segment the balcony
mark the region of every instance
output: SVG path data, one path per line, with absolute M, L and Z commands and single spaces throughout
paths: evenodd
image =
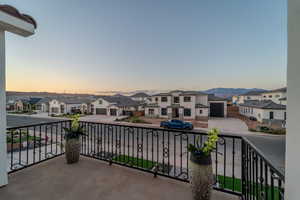
M 70 127 L 70 121 L 61 121 L 28 126 L 9 128 L 7 134 L 9 185 L 0 189 L 0 195 L 6 199 L 84 199 L 115 199 L 119 198 L 126 199 L 192 199 L 188 182 L 190 177 L 188 144 L 195 143 L 197 136 L 201 143 L 205 142 L 207 134 L 199 132 L 162 129 L 86 122 L 81 122 L 81 126 L 85 129 L 86 136 L 81 138 L 81 160 L 78 164 L 67 165 L 64 160 L 62 148 L 64 132 L 63 127 Z M 247 139 L 235 136 L 221 134 L 215 152 L 212 153 L 214 177 L 215 181 L 214 186 L 213 199 L 277 199 L 283 199 L 284 193 L 284 176 L 278 171 L 271 164 Z
M 66 164 L 63 156 L 58 157 L 12 174 L 9 177 L 10 184 L 0 190 L 1 199 L 8 199 L 12 200 L 25 199 L 41 199 L 45 200 L 60 199 L 71 199 L 75 200 L 88 199 L 96 199 L 109 200 L 116 199 L 131 200 L 135 199 L 139 200 L 143 199 L 147 200 L 158 199 L 173 200 L 192 199 L 189 184 L 166 178 L 160 177 L 154 178 L 151 174 L 115 165 L 110 166 L 107 162 L 99 161 L 91 158 L 81 157 L 79 164 L 69 165 Z M 225 200 L 238 199 L 237 197 L 220 192 L 214 191 L 212 200 L 220 199 Z

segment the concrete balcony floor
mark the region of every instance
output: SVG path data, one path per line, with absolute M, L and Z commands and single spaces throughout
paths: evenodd
M 88 158 L 82 157 L 79 163 L 71 165 L 67 165 L 63 156 L 62 156 L 19 171 L 9 175 L 9 183 L 7 186 L 0 188 L 0 193 L 1 199 L 18 200 L 82 200 L 114 200 L 118 199 L 127 200 L 151 200 L 155 199 L 172 200 L 192 200 L 189 184 L 174 180 L 162 177 L 153 178 L 152 174 L 116 165 L 109 166 L 108 163 Z M 214 191 L 212 200 L 226 200 L 239 199 L 237 197 L 220 192 Z

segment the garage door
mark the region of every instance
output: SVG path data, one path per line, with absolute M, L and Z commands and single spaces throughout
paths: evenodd
M 117 109 L 110 109 L 110 115 L 112 116 L 116 116 L 117 114 Z
M 224 103 L 210 103 L 210 116 L 213 117 L 224 117 Z
M 107 114 L 107 110 L 104 108 L 96 108 L 96 114 L 101 115 L 106 115 Z

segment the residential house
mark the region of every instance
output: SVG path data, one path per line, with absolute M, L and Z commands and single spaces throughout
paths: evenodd
M 20 111 L 18 112 L 24 111 L 28 111 L 30 110 L 29 101 L 30 100 L 23 98 L 25 99 L 19 99 L 14 102 L 14 107 L 15 111 Z
M 283 105 L 286 105 L 286 101 L 285 99 L 285 102 L 284 101 L 284 97 L 286 99 L 287 96 L 287 87 L 283 87 L 285 88 L 281 88 L 264 92 L 260 95 L 262 95 L 262 100 L 272 100 L 274 102 L 278 104 L 282 103 L 285 103 L 285 104 Z
M 271 100 L 260 100 L 262 101 L 254 100 L 248 100 L 250 101 L 245 101 L 244 103 L 239 105 L 239 112 L 240 114 L 245 116 L 254 118 L 258 121 L 262 123 L 270 124 L 278 124 L 284 126 L 285 126 L 286 116 L 287 118 L 286 111 L 286 106 L 284 105 L 278 104 L 274 102 Z
M 151 96 L 150 102 L 145 107 L 145 116 L 152 117 L 167 118 L 171 119 L 175 118 L 184 119 L 206 119 L 210 116 L 222 117 L 226 117 L 227 114 L 226 109 L 226 100 L 214 98 L 214 96 L 202 92 L 194 91 L 186 91 L 176 90 L 168 93 L 162 93 Z
M 52 99 L 49 97 L 44 97 L 46 98 L 42 98 L 37 104 L 37 107 L 39 111 L 45 113 L 49 113 L 50 111 L 50 107 L 49 103 Z
M 242 104 L 246 101 L 253 100 L 262 100 L 262 92 L 260 91 L 249 91 L 249 92 L 237 96 L 233 96 L 232 99 L 233 104 Z
M 140 104 L 139 102 L 133 100 L 129 97 L 128 97 L 121 95 L 116 95 L 112 96 L 102 96 L 98 98 L 93 102 L 92 103 L 93 114 L 98 115 L 118 116 L 125 115 L 130 115 L 135 111 L 137 111 Z
M 80 107 L 80 110 L 82 114 L 93 114 L 94 112 L 94 108 L 92 103 L 96 100 L 94 97 L 90 97 L 92 98 L 82 98 L 80 99 L 82 103 Z
M 78 98 L 66 97 L 59 97 L 61 98 L 56 98 L 49 101 L 49 113 L 50 115 L 55 114 L 53 115 L 68 114 L 80 112 L 80 108 L 82 103 Z

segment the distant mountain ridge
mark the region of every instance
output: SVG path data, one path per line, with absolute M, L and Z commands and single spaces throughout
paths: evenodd
M 11 91 L 7 91 L 6 94 L 9 98 L 11 96 L 24 97 L 55 97 L 59 96 L 78 97 L 93 96 L 112 95 L 119 94 L 121 95 L 130 96 L 137 93 L 142 92 L 147 93 L 145 94 L 151 95 L 163 92 L 170 92 L 167 90 L 137 90 L 133 91 L 129 91 L 127 92 L 119 91 L 102 91 L 95 92 L 95 94 L 83 94 L 78 93 L 74 94 L 70 93 L 63 93 L 41 92 L 23 92 Z M 238 95 L 246 93 L 252 91 L 265 91 L 267 90 L 257 88 L 253 88 L 249 89 L 245 88 L 212 88 L 212 89 L 201 91 L 209 94 L 213 94 L 216 96 L 226 98 L 230 98 L 235 95 Z
M 261 92 L 266 91 L 268 90 L 257 88 L 249 88 L 251 89 L 245 88 L 214 88 L 204 91 L 205 92 L 210 94 L 214 94 L 216 96 L 225 98 L 229 98 L 233 96 L 238 95 L 244 94 L 251 91 L 256 91 Z

